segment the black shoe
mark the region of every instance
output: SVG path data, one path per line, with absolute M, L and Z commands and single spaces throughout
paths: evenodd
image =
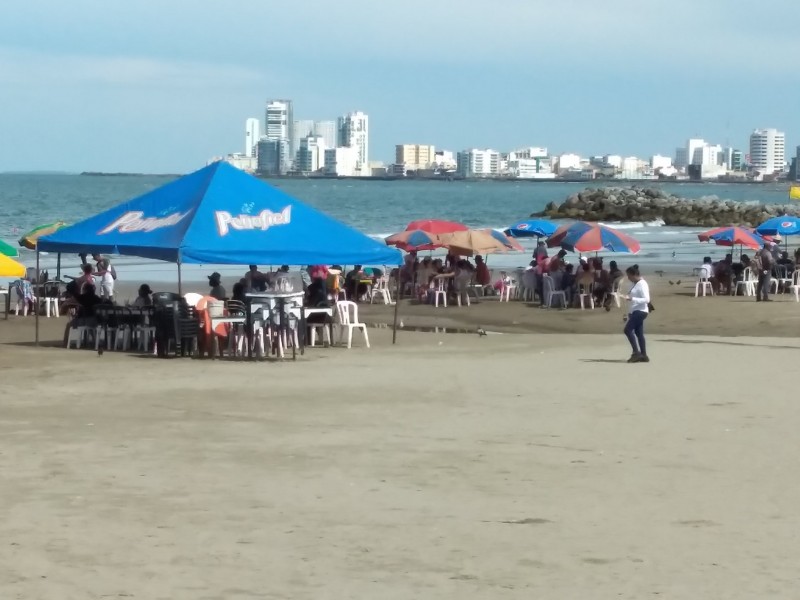
M 649 357 L 646 355 L 641 355 L 640 354 L 639 359 L 637 362 L 649 363 L 650 361 Z
M 630 363 L 635 363 L 640 362 L 641 358 L 641 355 L 637 353 L 633 353 L 627 362 Z

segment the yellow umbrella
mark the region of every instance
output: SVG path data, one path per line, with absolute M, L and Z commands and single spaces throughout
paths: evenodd
M 2 254 L 0 254 L 0 277 L 4 277 L 8 278 L 15 277 L 24 277 L 26 273 L 26 269 L 25 266 Z

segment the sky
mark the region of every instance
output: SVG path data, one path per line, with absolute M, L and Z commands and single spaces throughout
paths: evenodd
M 395 143 L 421 143 L 455 151 L 476 146 L 506 151 L 525 146 L 546 146 L 552 153 L 670 155 L 691 136 L 746 149 L 753 128 L 775 127 L 786 132 L 788 155 L 800 141 L 800 1 L 764 0 L 754 4 L 735 0 L 407 0 L 397 3 L 368 0 L 239 0 L 231 3 L 205 0 L 5 0 L 0 25 L 0 171 L 41 170 L 182 173 L 204 166 L 210 157 L 244 150 L 244 120 L 262 116 L 267 98 L 293 98 L 295 118 L 330 119 L 356 109 L 370 115 L 370 160 L 392 161 Z

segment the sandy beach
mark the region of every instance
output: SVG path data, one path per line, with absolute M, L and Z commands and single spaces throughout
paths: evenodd
M 0 586 L 6 599 L 142 598 L 149 600 L 437 598 L 795 598 L 796 566 L 798 419 L 791 368 L 800 344 L 791 338 L 800 309 L 793 300 L 760 305 L 737 298 L 691 299 L 671 285 L 661 292 L 650 326 L 650 365 L 625 365 L 629 349 L 619 332 L 621 311 L 542 311 L 519 303 L 503 306 L 488 301 L 470 308 L 403 307 L 403 321 L 454 323 L 572 333 L 468 334 L 401 332 L 394 347 L 388 329 L 370 328 L 373 349 L 312 349 L 297 363 L 175 360 L 55 348 L 66 320 L 42 319 L 43 348 L 31 348 L 32 319 L 0 320 L 0 465 L 5 476 L 0 506 L 6 516 L 0 527 Z M 378 322 L 390 313 L 387 306 L 364 310 Z M 493 311 L 501 314 L 506 326 L 488 320 Z

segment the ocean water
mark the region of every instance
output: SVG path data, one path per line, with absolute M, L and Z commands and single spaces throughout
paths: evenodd
M 549 201 L 560 202 L 586 187 L 587 183 L 535 182 L 355 181 L 338 180 L 280 179 L 269 183 L 378 239 L 405 228 L 409 221 L 422 218 L 440 218 L 463 222 L 469 226 L 503 228 L 544 208 Z M 104 176 L 0 174 L 0 239 L 13 243 L 24 232 L 37 225 L 59 220 L 73 223 L 151 190 L 172 179 L 158 176 Z M 636 262 L 642 265 L 680 266 L 698 263 L 704 254 L 720 258 L 727 250 L 696 241 L 698 229 L 667 227 L 660 222 L 608 224 L 623 229 L 642 243 L 642 251 L 634 258 L 624 254 L 617 257 L 621 264 Z M 703 184 L 642 182 L 644 187 L 658 187 L 669 193 L 688 198 L 699 198 L 713 195 L 723 199 L 763 203 L 785 203 L 788 199 L 786 185 Z M 175 266 L 131 257 L 119 257 L 114 262 L 122 278 L 130 280 L 161 280 L 175 277 Z M 526 266 L 534 244 L 533 240 L 520 240 L 528 252 L 491 256 L 490 265 L 497 267 Z M 185 278 L 197 279 L 214 269 L 228 276 L 242 272 L 242 267 L 184 266 Z M 61 260 L 66 274 L 76 271 L 78 257 L 66 256 Z M 56 257 L 44 256 L 41 263 L 52 271 Z M 20 259 L 30 266 L 34 261 L 33 253 L 23 252 Z

